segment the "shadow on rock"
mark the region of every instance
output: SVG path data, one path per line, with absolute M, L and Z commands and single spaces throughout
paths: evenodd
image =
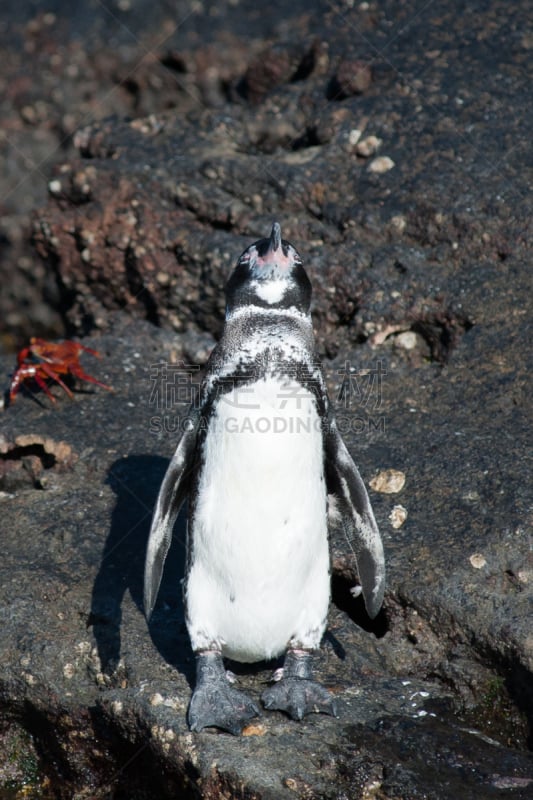
M 94 583 L 89 624 L 93 626 L 102 672 L 111 683 L 120 683 L 123 669 L 120 664 L 121 650 L 122 603 L 126 591 L 143 614 L 143 581 L 145 556 L 152 516 L 158 492 L 168 464 L 168 459 L 149 455 L 135 455 L 117 460 L 109 471 L 107 481 L 117 496 L 110 530 L 105 546 L 100 567 Z M 150 626 L 152 640 L 165 660 L 184 672 L 184 661 L 191 656 L 185 627 L 181 583 L 184 574 L 186 517 L 183 510 L 176 524 L 173 539 L 158 598 Z

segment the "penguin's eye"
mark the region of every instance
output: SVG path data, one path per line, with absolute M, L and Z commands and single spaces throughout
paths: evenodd
M 291 252 L 292 259 L 293 263 L 298 264 L 302 264 L 303 262 L 301 258 L 298 254 L 293 248 L 290 252 Z
M 241 265 L 245 265 L 249 264 L 253 260 L 254 260 L 257 254 L 255 248 L 248 248 L 241 256 L 238 263 Z

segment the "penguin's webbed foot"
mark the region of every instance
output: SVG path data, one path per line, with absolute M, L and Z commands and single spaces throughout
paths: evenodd
M 310 652 L 290 650 L 286 656 L 281 678 L 262 693 L 261 699 L 265 707 L 269 710 L 280 710 L 286 712 L 292 719 L 301 720 L 307 713 L 325 713 L 337 717 L 337 710 L 335 700 L 331 694 L 319 683 L 310 679 Z
M 204 727 L 216 727 L 236 735 L 240 734 L 248 721 L 260 713 L 254 702 L 244 693 L 231 688 L 227 683 L 222 683 L 199 687 L 193 692 L 188 712 L 188 720 L 189 726 L 192 731 L 200 732 Z
M 221 654 L 216 652 L 208 652 L 197 655 L 197 685 L 190 702 L 187 718 L 190 729 L 199 733 L 204 727 L 216 727 L 229 732 L 238 736 L 248 721 L 261 713 L 255 703 L 245 694 L 232 688 L 226 675 Z
M 297 678 L 282 678 L 281 680 L 268 688 L 262 694 L 261 699 L 265 707 L 269 710 L 280 710 L 286 712 L 293 720 L 301 720 L 306 714 L 314 712 L 326 713 L 337 717 L 336 704 L 331 694 L 320 684 L 312 680 Z

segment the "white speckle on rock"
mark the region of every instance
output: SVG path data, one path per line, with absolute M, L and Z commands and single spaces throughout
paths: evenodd
M 62 191 L 62 186 L 61 181 L 60 181 L 56 179 L 55 180 L 51 180 L 48 184 L 48 189 L 51 194 L 56 195 L 61 193 Z
M 406 227 L 407 223 L 406 218 L 400 215 L 396 215 L 391 218 L 391 223 L 392 227 L 398 231 L 399 233 L 403 233 Z
M 381 145 L 382 144 L 382 140 L 375 136 L 371 135 L 357 142 L 356 150 L 357 154 L 363 157 L 368 157 L 375 154 Z
M 159 693 L 154 693 L 150 698 L 150 704 L 153 706 L 157 706 L 161 705 L 164 701 L 164 700 L 163 696 Z
M 486 566 L 487 562 L 485 557 L 480 553 L 475 553 L 470 556 L 469 560 L 472 566 L 476 569 L 480 569 Z
M 500 789 L 508 789 L 523 788 L 528 786 L 533 782 L 533 778 L 527 777 L 503 776 L 494 774 L 492 777 L 493 786 Z
M 362 134 L 362 131 L 358 129 L 353 129 L 349 132 L 348 139 L 349 144 L 351 147 L 355 147 L 359 141 Z
M 375 477 L 370 480 L 369 484 L 373 490 L 381 493 L 390 494 L 401 492 L 405 484 L 406 477 L 405 473 L 395 469 L 387 469 L 379 472 Z
M 375 329 L 373 333 L 370 329 L 365 328 L 365 332 L 372 333 L 370 343 L 373 348 L 382 345 L 387 339 L 391 335 L 404 331 L 404 326 L 388 324 L 383 328 Z
M 391 158 L 387 156 L 380 156 L 372 160 L 368 167 L 369 171 L 377 174 L 381 174 L 386 172 L 390 170 L 395 167 L 395 162 Z
M 376 779 L 372 779 L 363 786 L 363 790 L 361 796 L 362 800 L 374 800 L 377 796 L 377 792 L 382 788 L 382 782 Z
M 165 729 L 163 726 L 155 725 L 151 728 L 152 737 L 156 739 L 165 744 L 175 740 L 176 736 L 175 732 L 171 729 Z
M 169 697 L 164 700 L 164 705 L 173 709 L 177 711 L 183 711 L 186 707 L 187 704 L 184 699 L 177 696 L 173 697 Z
M 416 697 L 428 698 L 430 696 L 428 691 L 419 690 L 412 693 L 409 699 L 412 700 Z
M 395 505 L 391 511 L 389 517 L 391 524 L 394 529 L 399 529 L 403 525 L 406 520 L 408 515 L 407 511 L 404 506 L 400 505 Z
M 412 350 L 417 346 L 418 337 L 416 333 L 412 331 L 405 331 L 395 336 L 394 342 L 396 346 L 406 350 Z
M 156 275 L 155 277 L 157 282 L 162 286 L 167 286 L 170 282 L 171 279 L 168 273 L 161 271 L 159 271 Z
M 463 494 L 462 499 L 468 502 L 479 502 L 481 498 L 477 490 L 470 490 Z
M 111 706 L 113 713 L 117 714 L 118 715 L 122 713 L 123 709 L 123 703 L 120 701 L 116 700 L 112 702 Z
M 65 678 L 70 679 L 74 676 L 75 672 L 75 665 L 69 662 L 64 665 L 63 670 L 63 674 Z

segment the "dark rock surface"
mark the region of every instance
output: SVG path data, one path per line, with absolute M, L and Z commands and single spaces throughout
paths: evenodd
M 373 624 L 347 590 L 354 578 L 353 563 L 341 539 L 334 540 L 333 600 L 327 637 L 318 660 L 319 677 L 337 692 L 341 713 L 339 721 L 318 715 L 298 724 L 268 712 L 241 739 L 214 732 L 192 735 L 184 721 L 193 675 L 193 661 L 183 621 L 179 582 L 183 567 L 183 519 L 176 529 L 173 552 L 150 629 L 141 611 L 143 557 L 153 503 L 176 437 L 174 430 L 186 413 L 186 403 L 167 409 L 160 407 L 161 362 L 190 362 L 183 337 L 125 318 L 116 320 L 113 331 L 88 341 L 105 355 L 105 361 L 85 363 L 90 372 L 116 388 L 113 394 L 83 386 L 70 402 L 58 387 L 55 407 L 42 394 L 22 396 L 3 413 L 3 459 L 21 463 L 2 492 L 2 627 L 0 696 L 4 715 L 33 736 L 43 766 L 59 796 L 160 797 L 179 796 L 457 798 L 531 796 L 533 760 L 526 750 L 531 718 L 531 554 L 526 522 L 527 487 L 517 430 L 523 428 L 523 400 L 503 411 L 500 387 L 506 354 L 516 350 L 511 336 L 498 356 L 501 367 L 480 372 L 473 367 L 492 340 L 490 331 L 473 328 L 446 368 L 427 363 L 413 370 L 405 357 L 386 354 L 380 408 L 359 407 L 353 397 L 337 407 L 344 426 L 359 431 L 365 419 L 365 435 L 346 434 L 367 481 L 381 468 L 396 468 L 407 476 L 400 495 L 372 494 L 388 555 L 389 579 L 385 610 Z M 244 688 L 256 697 L 271 673 L 271 664 L 236 671 Z M 399 499 L 410 515 L 402 528 L 393 530 L 387 516 Z M 326 363 L 333 398 L 340 395 L 342 363 Z M 376 356 L 367 346 L 346 354 L 354 365 L 374 365 Z
M 68 133 L 67 161 L 39 168 L 49 183 L 49 203 L 34 214 L 33 237 L 41 262 L 27 249 L 28 211 L 44 199 L 45 178 L 23 197 L 3 183 L 10 235 L 4 234 L 2 313 L 16 312 L 10 328 L 16 339 L 25 302 L 53 327 L 59 318 L 71 333 L 95 333 L 86 343 L 104 353 L 104 361 L 83 358 L 87 371 L 115 388 L 114 395 L 78 383 L 74 402 L 56 388 L 57 404 L 27 392 L 3 412 L 0 444 L 1 542 L 0 741 L 5 743 L 1 779 L 19 781 L 24 769 L 9 752 L 47 777 L 41 788 L 55 797 L 423 798 L 530 798 L 533 794 L 533 638 L 531 629 L 533 570 L 529 456 L 531 449 L 530 269 L 526 257 L 529 220 L 526 154 L 530 148 L 525 67 L 532 43 L 525 32 L 526 3 L 476 2 L 463 14 L 446 0 L 414 9 L 397 3 L 306 5 L 217 4 L 209 19 L 187 3 L 150 4 L 149 25 L 141 3 L 63 11 L 60 3 L 27 19 L 18 3 L 0 32 L 6 45 L 4 109 L 18 109 L 4 142 L 16 147 L 28 136 L 33 155 L 44 129 L 58 143 Z M 275 217 L 303 256 L 315 289 L 316 332 L 342 429 L 367 483 L 386 468 L 403 472 L 406 483 L 398 494 L 370 492 L 387 548 L 388 587 L 384 611 L 373 624 L 348 592 L 354 578 L 351 554 L 340 537 L 333 540 L 333 597 L 328 634 L 318 661 L 320 678 L 338 693 L 340 720 L 314 716 L 299 725 L 269 712 L 240 739 L 213 732 L 191 735 L 184 722 L 194 670 L 180 600 L 184 520 L 176 527 L 174 549 L 150 629 L 140 607 L 144 551 L 153 504 L 187 406 L 161 407 L 162 363 L 203 364 L 223 321 L 223 285 L 238 252 L 266 231 Z M 270 676 L 271 664 L 237 671 L 242 687 L 256 698 Z M 388 516 L 399 503 L 408 511 L 404 525 L 394 529 Z M 6 389 L 12 358 L 0 361 Z M 85 125 L 112 112 L 117 118 Z M 17 83 L 23 65 L 31 77 Z
M 6 456 L 22 461 L 42 445 L 43 470 L 22 470 L 3 497 L 3 663 L 9 665 L 2 682 L 2 701 L 8 712 L 38 738 L 47 764 L 55 764 L 67 793 L 87 777 L 133 787 L 145 771 L 153 788 L 160 764 L 162 793 L 193 775 L 205 797 L 226 787 L 235 794 L 241 780 L 253 796 L 281 797 L 284 789 L 324 797 L 357 796 L 377 781 L 384 797 L 479 797 L 513 786 L 513 796 L 528 797 L 531 759 L 522 752 L 528 731 L 517 710 L 530 717 L 531 641 L 530 629 L 531 567 L 528 556 L 522 446 L 515 453 L 508 442 L 523 425 L 519 398 L 511 416 L 501 411 L 500 371 L 478 374 L 473 367 L 491 340 L 489 332 L 471 333 L 445 370 L 426 363 L 407 381 L 408 366 L 387 357 L 381 404 L 372 434 L 348 438 L 368 480 L 376 467 L 399 467 L 408 477 L 400 498 L 410 514 L 404 528 L 393 533 L 386 518 L 394 500 L 374 496 L 389 558 L 389 589 L 386 612 L 372 633 L 353 625 L 346 613 L 346 558 L 337 552 L 334 606 L 321 664 L 322 679 L 338 688 L 342 714 L 339 722 L 320 717 L 299 726 L 268 714 L 246 742 L 208 733 L 197 737 L 186 732 L 184 718 L 192 666 L 181 614 L 178 583 L 182 527 L 176 531 L 176 566 L 167 577 L 150 637 L 139 609 L 144 546 L 153 502 L 175 436 L 158 433 L 177 424 L 175 412 L 161 413 L 154 402 L 154 363 L 183 356 L 179 338 L 137 321 L 93 342 L 107 357 L 96 374 L 116 387 L 116 394 L 79 394 L 73 403 L 60 396 L 58 409 L 21 396 L 5 414 Z M 241 678 L 248 691 L 256 692 L 270 673 L 266 668 Z M 339 392 L 341 363 L 328 364 L 333 391 Z M 345 421 L 363 418 L 366 408 L 338 411 Z M 130 761 L 126 775 L 110 764 Z M 479 453 L 473 453 L 468 441 L 484 441 Z M 362 364 L 364 348 L 347 355 Z M 517 341 L 509 337 L 505 350 L 515 352 Z M 370 627 L 353 604 L 352 616 Z M 294 769 L 294 748 L 301 754 L 301 765 Z M 386 433 L 376 422 L 385 418 Z M 507 437 L 497 423 L 504 419 Z
M 467 22 L 452 3 L 439 2 L 414 14 L 391 3 L 365 8 L 316 3 L 316 15 L 302 2 L 258 12 L 253 3 L 217 6 L 208 23 L 200 10 L 186 3 L 150 4 L 149 25 L 140 29 L 135 8 L 77 7 L 73 15 L 57 9 L 4 24 L 7 134 L 4 142 L 12 172 L 4 180 L 6 219 L 4 274 L 14 273 L 2 302 L 13 331 L 24 325 L 26 302 L 35 310 L 39 291 L 65 322 L 80 333 L 106 324 L 107 311 L 120 307 L 179 330 L 190 324 L 214 330 L 221 325 L 220 282 L 239 236 L 243 245 L 263 232 L 266 217 L 281 216 L 288 236 L 307 249 L 309 261 L 317 265 L 317 296 L 329 299 L 320 327 L 330 350 L 370 336 L 384 316 L 390 324 L 427 329 L 431 351 L 441 360 L 471 321 L 459 302 L 466 266 L 487 258 L 499 264 L 524 247 L 528 222 L 525 165 L 529 143 L 522 113 L 527 107 L 526 65 L 531 42 L 522 30 L 526 4 L 480 3 Z M 36 242 L 47 268 L 24 255 L 22 263 L 11 252 L 28 223 L 27 210 L 43 201 L 47 187 L 52 199 L 34 221 Z M 16 165 L 26 137 L 32 154 L 43 136 L 53 137 L 44 148 L 57 164 L 54 176 L 42 158 L 33 170 Z M 359 94 L 347 94 L 347 86 L 365 72 L 371 74 Z M 31 71 L 31 79 L 14 80 L 23 69 Z M 60 154 L 66 146 L 70 159 L 61 165 Z M 90 123 L 116 114 L 115 121 Z

